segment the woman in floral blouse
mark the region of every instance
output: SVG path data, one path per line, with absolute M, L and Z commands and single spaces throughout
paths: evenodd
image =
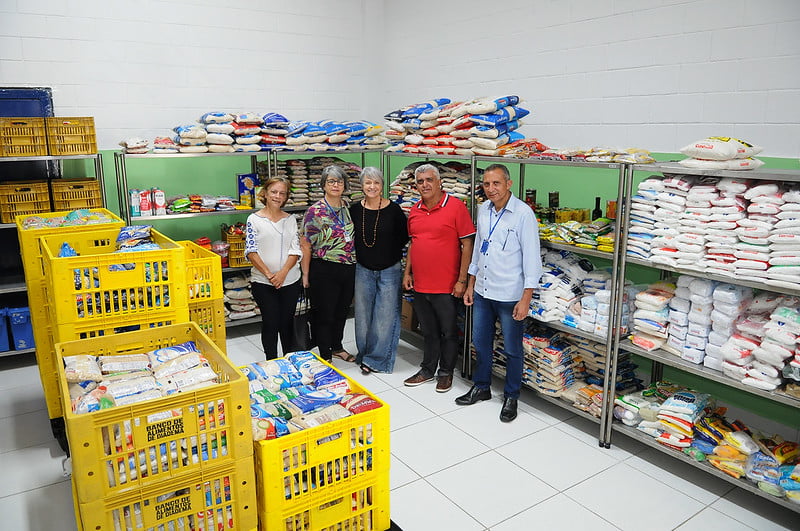
M 303 285 L 309 289 L 312 305 L 312 335 L 319 348 L 321 358 L 330 361 L 334 355 L 345 361 L 354 361 L 355 357 L 344 349 L 342 345 L 345 323 L 354 294 L 355 260 L 354 228 L 349 211 L 342 196 L 346 188 L 346 176 L 340 167 L 332 165 L 323 168 L 320 184 L 324 192 L 323 199 L 315 203 L 307 210 L 304 218 L 301 242 L 303 253 L 302 263 Z

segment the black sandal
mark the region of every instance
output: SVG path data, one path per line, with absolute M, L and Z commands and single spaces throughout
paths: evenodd
M 354 362 L 356 359 L 356 357 L 345 350 L 340 350 L 338 351 L 332 352 L 332 356 L 334 356 L 346 362 Z
M 363 363 L 360 366 L 362 374 L 364 375 L 368 375 L 374 372 L 370 367 Z

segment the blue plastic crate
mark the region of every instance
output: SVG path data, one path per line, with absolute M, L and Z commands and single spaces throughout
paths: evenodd
M 7 316 L 7 308 L 0 308 L 0 352 L 8 351 L 10 349 L 9 344 L 9 336 Z
M 24 350 L 34 348 L 35 345 L 33 336 L 33 332 L 30 315 L 30 309 L 27 307 L 22 307 L 18 308 L 9 308 L 7 309 L 15 350 Z

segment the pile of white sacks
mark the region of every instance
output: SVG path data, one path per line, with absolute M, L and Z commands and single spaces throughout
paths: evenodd
M 800 189 L 796 183 L 783 184 L 727 178 L 721 179 L 697 178 L 686 176 L 670 176 L 663 178 L 651 177 L 641 182 L 631 204 L 631 224 L 627 249 L 628 256 L 645 259 L 654 264 L 662 264 L 691 271 L 700 271 L 764 283 L 771 286 L 795 288 L 800 287 Z

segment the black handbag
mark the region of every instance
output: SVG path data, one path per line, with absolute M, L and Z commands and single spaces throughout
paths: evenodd
M 294 320 L 294 325 L 293 336 L 296 350 L 311 350 L 315 345 L 311 335 L 311 305 L 306 291 L 304 288 L 301 292 Z

